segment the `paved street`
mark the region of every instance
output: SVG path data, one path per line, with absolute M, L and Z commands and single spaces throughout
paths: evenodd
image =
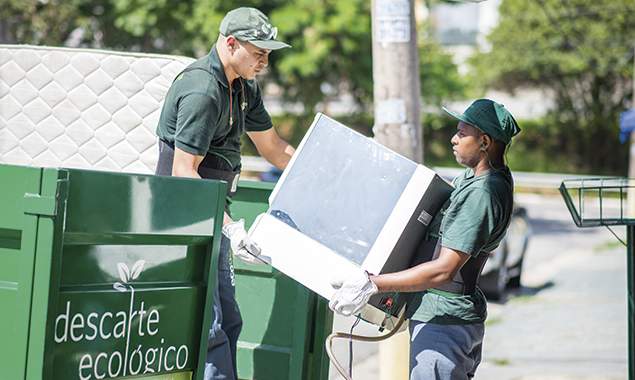
M 533 232 L 527 254 L 522 278 L 523 288 L 500 303 L 490 303 L 484 346 L 484 360 L 477 372 L 476 379 L 517 380 L 567 380 L 571 379 L 594 380 L 625 379 L 627 370 L 625 249 L 606 228 L 579 229 L 574 225 L 560 196 L 521 195 L 517 196 L 517 204 L 527 207 Z M 376 344 L 354 344 L 354 378 L 366 380 L 378 379 L 379 364 Z M 346 345 L 338 341 L 338 358 L 345 363 L 348 357 Z M 350 321 L 338 318 L 334 329 L 341 331 L 350 329 Z M 355 332 L 371 334 L 376 330 L 366 324 L 356 328 Z M 619 227 L 614 230 L 625 239 L 624 227 Z M 333 369 L 330 378 L 339 378 Z

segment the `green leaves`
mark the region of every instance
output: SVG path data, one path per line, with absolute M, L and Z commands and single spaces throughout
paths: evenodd
M 272 79 L 283 88 L 285 99 L 300 101 L 304 106 L 306 113 L 312 113 L 319 102 L 346 91 L 352 93 L 359 105 L 366 106 L 372 95 L 372 69 L 370 17 L 370 2 L 363 0 L 338 1 L 332 0 L 319 1 L 292 0 L 271 12 L 271 19 L 280 30 L 280 38 L 290 43 L 293 47 L 284 51 L 272 53 L 273 61 Z
M 81 31 L 74 39 L 74 45 L 130 51 L 152 52 L 193 56 L 203 56 L 217 39 L 219 25 L 225 13 L 238 5 L 232 0 L 54 0 L 0 0 L 0 23 L 9 24 L 11 39 L 7 42 L 64 45 L 73 31 Z M 365 0 L 246 0 L 239 5 L 257 7 L 270 16 L 272 23 L 278 27 L 280 39 L 291 44 L 292 48 L 273 52 L 270 57 L 270 71 L 261 81 L 265 83 L 276 83 L 284 99 L 303 105 L 305 115 L 313 114 L 319 104 L 327 102 L 341 95 L 351 95 L 359 110 L 366 113 L 370 110 L 373 95 L 372 60 L 371 1 Z M 419 36 L 422 94 L 426 104 L 438 104 L 442 101 L 462 97 L 467 86 L 448 54 L 426 34 Z
M 635 3 L 631 0 L 540 0 L 534 1 L 504 0 L 500 8 L 500 22 L 488 37 L 492 47 L 491 51 L 478 54 L 472 61 L 476 69 L 475 80 L 482 86 L 494 86 L 511 91 L 528 87 L 535 87 L 544 89 L 553 95 L 553 107 L 545 120 L 559 127 L 548 131 L 552 141 L 560 146 L 565 156 L 581 170 L 609 174 L 624 173 L 627 160 L 625 147 L 619 145 L 617 123 L 619 112 L 630 106 L 633 47 L 635 39 Z
M 58 45 L 69 37 L 70 33 L 81 23 L 81 13 L 78 9 L 82 2 L 81 0 L 71 0 L 67 1 L 57 0 L 40 1 L 36 0 L 0 0 L 0 37 L 3 43 L 21 43 Z
M 420 33 L 419 40 L 419 52 L 420 72 L 421 94 L 424 104 L 437 106 L 448 101 L 464 98 L 468 91 L 469 85 L 466 79 L 459 74 L 457 66 L 454 63 L 450 54 L 444 51 L 442 47 L 430 36 L 424 33 Z

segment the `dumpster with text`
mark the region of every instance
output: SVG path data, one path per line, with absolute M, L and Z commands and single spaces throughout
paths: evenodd
M 0 308 L 0 379 L 102 379 L 132 377 L 146 379 L 202 379 L 211 313 L 211 308 L 215 279 L 226 184 L 218 181 L 208 181 L 66 169 L 49 169 L 0 165 Z

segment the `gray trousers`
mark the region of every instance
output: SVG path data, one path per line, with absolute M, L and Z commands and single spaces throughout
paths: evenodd
M 427 323 L 411 320 L 409 325 L 410 331 L 410 380 L 467 380 L 473 378 L 476 370 L 481 360 L 482 345 L 484 333 L 484 327 L 483 323 L 463 325 L 446 325 Z

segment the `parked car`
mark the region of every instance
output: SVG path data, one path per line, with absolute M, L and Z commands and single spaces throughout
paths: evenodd
M 282 174 L 282 170 L 279 169 L 275 167 L 271 167 L 270 169 L 264 172 L 260 173 L 259 178 L 261 181 L 266 182 L 277 182 Z
M 528 216 L 525 208 L 521 207 L 517 207 L 513 210 L 510 225 L 504 238 L 497 249 L 492 252 L 490 257 L 486 263 L 479 281 L 479 285 L 489 299 L 498 300 L 503 298 L 507 289 L 514 288 L 519 288 L 521 285 L 521 277 L 524 259 L 531 233 Z

